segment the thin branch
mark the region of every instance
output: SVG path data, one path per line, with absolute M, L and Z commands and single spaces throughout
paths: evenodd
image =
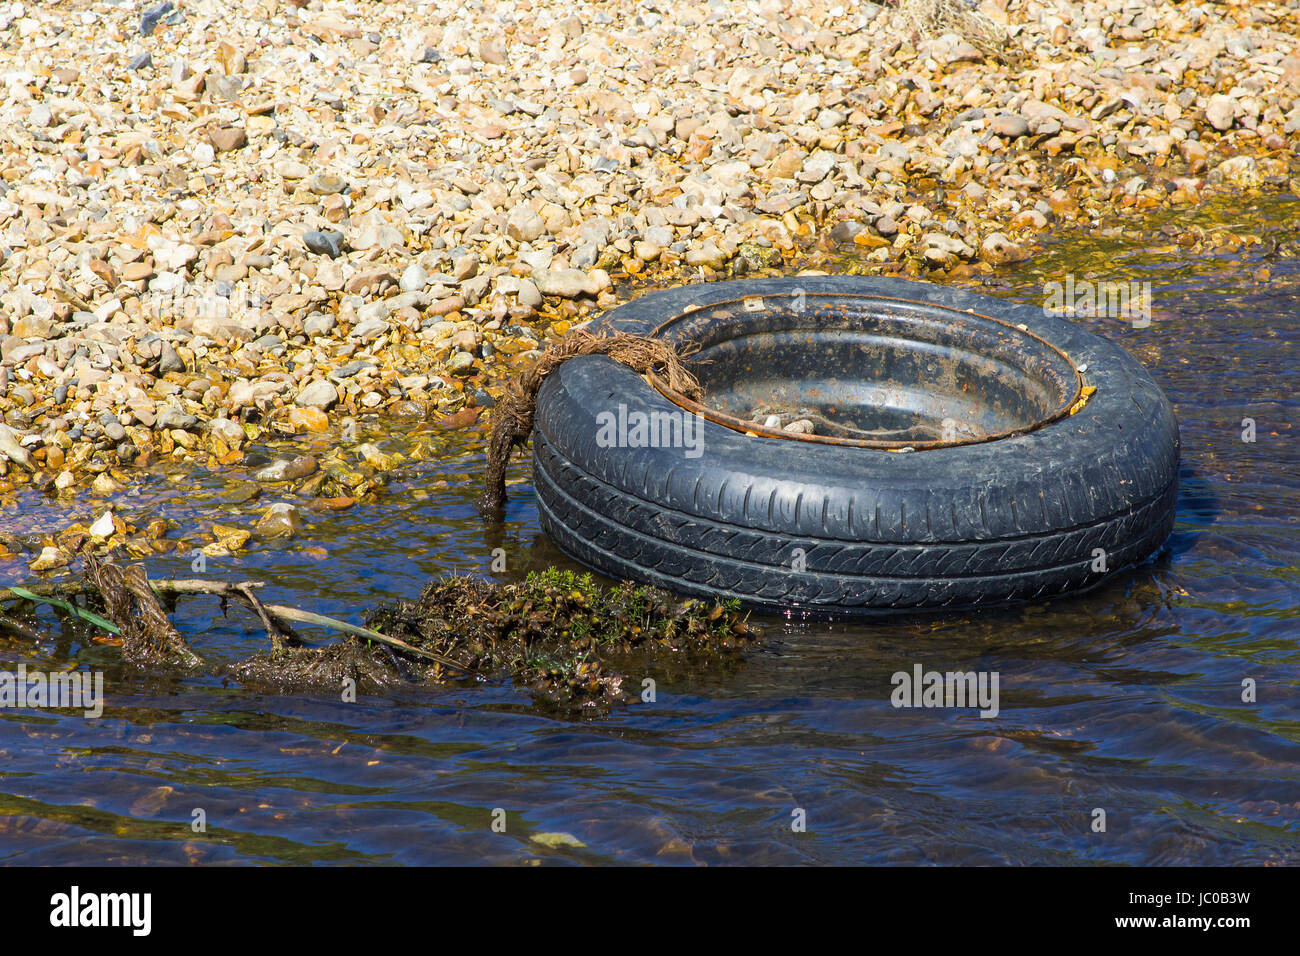
M 163 579 L 149 581 L 151 588 L 159 595 L 207 594 L 235 600 L 262 616 L 262 611 L 270 617 L 273 627 L 276 619 L 314 625 L 357 636 L 398 649 L 406 653 L 435 662 L 463 674 L 472 674 L 471 669 L 447 657 L 423 649 L 373 630 L 319 614 L 281 605 L 265 604 L 252 598 L 251 589 L 263 587 L 263 582 L 249 581 L 232 583 L 197 579 Z M 40 582 L 24 588 L 34 594 L 77 593 L 93 592 L 95 588 L 82 581 L 71 580 L 66 582 L 50 583 Z M 21 599 L 6 587 L 0 590 L 0 602 Z M 264 626 L 268 623 L 263 617 Z
M 237 596 L 244 588 L 260 588 L 264 586 L 264 582 L 252 581 L 230 583 L 197 579 L 164 579 L 148 581 L 151 587 L 158 595 L 211 594 Z M 97 589 L 83 580 L 72 579 L 58 582 L 37 582 L 23 587 L 27 590 L 40 595 L 95 593 Z M 0 588 L 0 602 L 23 599 L 8 588 Z
M 254 589 L 249 587 L 240 587 L 239 591 L 247 603 L 257 614 L 261 620 L 273 647 L 278 650 L 282 648 L 284 640 L 297 641 L 297 636 L 289 627 L 278 622 L 271 617 L 262 603 L 257 597 Z
M 9 631 L 27 640 L 35 642 L 41 642 L 50 640 L 49 635 L 34 629 L 18 621 L 4 615 L 0 615 L 0 630 Z
M 307 624 L 313 624 L 355 635 L 384 644 L 444 665 L 461 673 L 468 674 L 472 673 L 468 668 L 447 657 L 416 647 L 399 639 L 387 636 L 373 630 L 314 613 L 279 605 L 263 605 L 272 616 Z

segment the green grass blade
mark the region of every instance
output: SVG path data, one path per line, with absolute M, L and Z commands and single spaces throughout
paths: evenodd
M 11 586 L 7 589 L 22 598 L 38 603 L 44 603 L 61 608 L 94 625 L 120 636 L 120 629 L 110 621 L 94 613 L 58 598 L 38 595 L 22 587 Z

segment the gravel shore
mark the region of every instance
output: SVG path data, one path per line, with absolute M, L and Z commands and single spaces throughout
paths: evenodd
M 167 460 L 236 465 L 261 438 L 353 430 L 358 416 L 473 423 L 508 374 L 573 325 L 650 285 L 817 268 L 852 253 L 856 270 L 957 280 L 1032 255 L 1036 239 L 1073 224 L 1100 226 L 1163 207 L 1194 206 L 1213 190 L 1294 189 L 1300 128 L 1300 3 L 1095 2 L 1075 5 L 987 1 L 979 8 L 998 41 L 927 30 L 878 4 L 749 2 L 307 2 L 212 0 L 141 5 L 75 1 L 0 3 L 0 415 L 0 497 L 33 484 L 51 495 L 112 494 L 144 466 Z M 315 460 L 284 458 L 256 477 L 324 495 Z

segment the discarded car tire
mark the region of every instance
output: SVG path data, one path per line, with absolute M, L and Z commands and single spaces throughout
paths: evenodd
M 596 570 L 689 594 L 777 610 L 847 614 L 934 608 L 966 608 L 1042 598 L 1092 586 L 1156 552 L 1173 527 L 1180 443 L 1172 407 L 1145 369 L 1122 349 L 1077 325 L 1031 307 L 922 282 L 837 276 L 720 282 L 654 293 L 607 313 L 594 327 L 668 336 L 686 331 L 711 343 L 689 366 L 720 382 L 756 348 L 763 362 L 780 364 L 808 346 L 804 361 L 837 366 L 820 381 L 841 382 L 840 369 L 858 367 L 865 382 L 888 366 L 895 377 L 916 373 L 919 381 L 896 401 L 932 417 L 977 392 L 969 407 L 985 428 L 910 441 L 883 430 L 878 442 L 844 439 L 797 440 L 739 424 L 745 415 L 712 411 L 673 448 L 610 428 L 614 422 L 668 421 L 691 411 L 641 376 L 601 355 L 571 359 L 548 377 L 539 392 L 533 439 L 535 487 L 542 526 L 567 553 Z M 741 365 L 732 385 L 744 389 L 753 368 Z M 836 312 L 846 314 L 844 333 L 833 328 Z

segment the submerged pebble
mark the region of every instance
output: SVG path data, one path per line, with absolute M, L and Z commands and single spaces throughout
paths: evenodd
M 316 472 L 319 466 L 317 459 L 309 454 L 290 458 L 281 459 L 257 471 L 253 476 L 256 481 L 263 482 L 278 482 L 295 480 L 306 477 Z

